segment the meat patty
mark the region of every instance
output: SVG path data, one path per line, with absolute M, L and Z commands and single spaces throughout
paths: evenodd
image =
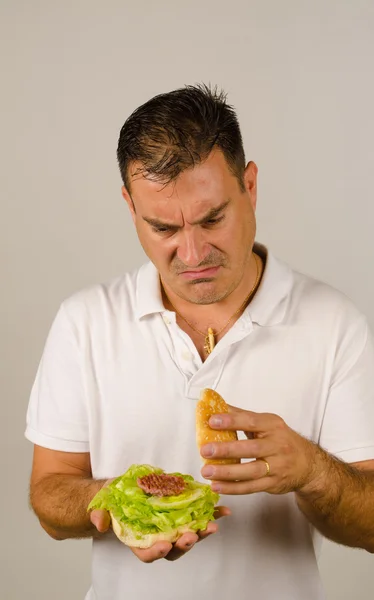
M 137 479 L 137 484 L 145 493 L 160 496 L 169 496 L 181 494 L 185 488 L 185 482 L 182 477 L 165 474 L 150 474 Z

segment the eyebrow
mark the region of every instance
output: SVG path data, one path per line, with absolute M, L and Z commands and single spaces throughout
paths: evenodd
M 192 223 L 192 225 L 201 225 L 208 222 L 213 219 L 217 218 L 227 207 L 231 201 L 231 199 L 228 199 L 220 205 L 216 207 L 210 209 L 204 216 L 197 220 Z M 170 223 L 164 222 L 156 218 L 147 217 L 143 216 L 143 220 L 147 222 L 150 225 L 155 228 L 167 228 L 170 230 L 177 230 L 181 227 Z

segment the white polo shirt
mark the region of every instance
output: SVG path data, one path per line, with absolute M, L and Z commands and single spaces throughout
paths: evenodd
M 348 462 L 374 458 L 374 344 L 366 319 L 340 291 L 294 271 L 257 243 L 256 249 L 267 261 L 261 285 L 252 303 L 203 364 L 189 337 L 176 325 L 175 313 L 165 310 L 161 299 L 157 272 L 151 262 L 106 284 L 82 290 L 63 302 L 50 330 L 30 398 L 25 436 L 33 443 L 56 450 L 72 452 L 90 452 L 94 478 L 112 478 L 124 472 L 132 463 L 149 463 L 167 470 L 189 473 L 201 481 L 201 459 L 195 443 L 195 404 L 203 387 L 214 387 L 230 404 L 253 411 L 278 413 L 292 428 Z M 232 515 L 221 520 L 219 533 L 196 545 L 186 556 L 172 563 L 162 559 L 150 565 L 141 563 L 112 533 L 93 543 L 92 583 L 85 600 L 121 600 L 128 598 L 217 600 L 259 598 L 266 600 L 320 600 L 324 597 L 316 560 L 320 539 L 296 506 L 294 494 L 276 495 L 261 493 L 247 496 L 221 496 L 220 503 L 232 508 Z

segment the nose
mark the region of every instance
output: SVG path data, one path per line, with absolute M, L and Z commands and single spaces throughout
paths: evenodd
M 184 230 L 177 251 L 178 258 L 188 267 L 197 267 L 206 258 L 209 253 L 209 247 L 203 238 L 202 232 L 200 231 L 192 229 L 188 231 Z

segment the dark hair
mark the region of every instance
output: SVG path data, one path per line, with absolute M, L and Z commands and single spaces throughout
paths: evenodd
M 225 157 L 229 167 L 238 180 L 242 191 L 244 188 L 243 175 L 245 167 L 245 157 L 239 124 L 234 109 L 226 103 L 226 95 L 223 91 L 211 90 L 205 83 L 194 86 L 190 85 L 173 91 L 155 96 L 135 110 L 124 123 L 120 133 L 117 151 L 117 158 L 124 186 L 130 191 L 129 165 L 138 160 L 142 166 L 136 172 L 166 184 L 176 179 L 181 172 L 205 160 L 214 148 L 220 149 Z

